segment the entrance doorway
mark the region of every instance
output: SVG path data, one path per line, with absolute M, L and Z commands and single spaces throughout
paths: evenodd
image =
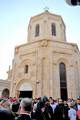
M 21 84 L 18 89 L 17 93 L 19 98 L 26 98 L 24 97 L 32 98 L 33 94 L 33 92 L 32 87 L 30 83 L 24 82 L 26 83 Z
M 32 98 L 32 91 L 20 91 L 19 99 L 20 98 L 26 98 L 24 97 Z

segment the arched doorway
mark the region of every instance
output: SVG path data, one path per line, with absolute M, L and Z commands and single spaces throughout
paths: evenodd
M 27 97 L 32 98 L 32 88 L 30 84 L 28 83 L 24 83 L 21 85 L 20 86 L 18 89 L 18 92 L 17 93 L 19 98 L 23 98 Z
M 60 77 L 60 88 L 61 98 L 62 100 L 66 100 L 67 98 L 67 86 L 66 73 L 66 67 L 64 63 L 62 61 L 59 65 L 59 69 Z

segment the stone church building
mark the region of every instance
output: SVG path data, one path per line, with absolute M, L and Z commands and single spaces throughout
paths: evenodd
M 11 81 L 10 94 L 10 96 L 15 97 L 13 96 L 26 97 L 33 97 L 33 98 L 45 95 L 50 96 L 52 96 L 54 99 L 59 98 L 65 99 L 71 97 L 76 98 L 79 94 L 80 96 L 80 53 L 77 44 L 69 43 L 66 40 L 66 27 L 63 20 L 61 16 L 53 14 L 46 10 L 42 13 L 35 16 L 31 17 L 28 28 L 28 32 L 27 43 L 24 44 L 16 47 L 15 50 L 14 54 L 14 58 L 12 62 L 12 67 L 13 68 L 8 71 L 8 80 Z

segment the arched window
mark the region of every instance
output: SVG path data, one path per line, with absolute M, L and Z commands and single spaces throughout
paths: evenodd
M 40 30 L 39 31 L 40 27 L 39 24 L 37 24 L 35 30 L 35 35 L 36 37 L 40 35 L 39 34 Z
M 25 73 L 28 73 L 28 65 L 25 65 Z
M 61 97 L 63 100 L 66 99 L 67 99 L 67 86 L 66 73 L 66 67 L 64 63 L 62 61 L 59 65 L 60 78 L 60 85 Z
M 52 23 L 51 26 L 51 32 L 53 36 L 56 36 L 56 27 L 55 23 Z

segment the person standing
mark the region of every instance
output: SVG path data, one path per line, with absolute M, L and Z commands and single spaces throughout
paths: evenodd
M 42 96 L 40 100 L 37 105 L 37 108 L 35 112 L 35 119 L 38 120 L 54 120 L 53 115 L 53 111 L 51 106 L 50 105 L 49 100 L 46 96 Z
M 20 115 L 19 116 L 14 119 L 16 120 L 32 120 L 31 117 L 32 104 L 32 100 L 29 98 L 24 98 L 21 100 L 20 107 Z
M 77 119 L 76 116 L 77 118 L 76 111 L 74 108 L 74 104 L 75 103 L 71 102 L 69 107 L 70 107 L 69 111 L 68 112 L 68 116 L 70 120 L 76 120 Z

